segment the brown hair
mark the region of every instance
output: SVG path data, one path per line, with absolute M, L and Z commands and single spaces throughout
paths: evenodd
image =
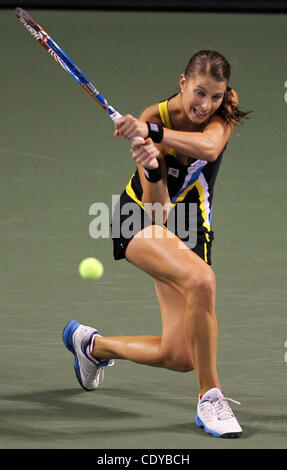
M 231 74 L 230 65 L 226 58 L 216 51 L 208 50 L 201 50 L 193 55 L 186 66 L 185 73 L 186 78 L 193 77 L 200 75 L 210 76 L 217 81 L 225 81 L 227 85 L 227 88 L 220 106 L 215 114 L 219 115 L 223 120 L 229 124 L 239 124 L 250 112 L 245 112 L 239 109 L 238 105 L 234 102 L 232 90 L 228 85 Z

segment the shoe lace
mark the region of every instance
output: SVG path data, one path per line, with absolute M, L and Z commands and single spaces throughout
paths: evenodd
M 94 382 L 94 384 L 98 386 L 102 384 L 104 380 L 104 368 L 108 366 L 113 366 L 115 362 L 113 361 L 115 360 L 108 360 L 98 365 L 96 371 Z
M 232 402 L 238 405 L 241 405 L 241 403 L 237 401 L 227 397 L 221 397 L 214 402 L 212 403 L 214 408 L 214 411 L 217 416 L 219 420 L 223 420 L 228 419 L 231 417 L 235 417 L 228 403 L 228 401 Z

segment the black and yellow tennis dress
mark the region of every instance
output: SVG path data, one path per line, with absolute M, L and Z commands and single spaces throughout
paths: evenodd
M 173 232 L 207 263 L 211 265 L 211 247 L 214 236 L 211 228 L 213 191 L 216 178 L 225 148 L 214 162 L 209 162 L 195 158 L 187 165 L 183 165 L 177 160 L 175 150 L 171 148 L 164 157 L 167 171 L 167 185 L 170 198 L 173 207 L 169 213 L 168 219 L 164 225 Z M 143 228 L 154 223 L 147 215 L 141 200 L 142 196 L 142 188 L 138 171 L 137 169 L 122 194 L 113 214 L 112 229 L 112 235 L 114 247 L 114 256 L 116 260 L 125 258 L 125 251 L 130 240 Z M 168 100 L 159 103 L 159 111 L 163 126 L 172 130 L 171 122 L 168 111 Z

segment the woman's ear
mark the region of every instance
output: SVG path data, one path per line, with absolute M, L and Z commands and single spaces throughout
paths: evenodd
M 184 74 L 181 74 L 180 76 L 180 80 L 179 82 L 181 91 L 183 91 L 186 81 L 186 79 Z

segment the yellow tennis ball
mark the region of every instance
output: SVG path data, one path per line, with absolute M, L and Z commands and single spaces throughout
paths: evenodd
M 83 260 L 82 260 L 79 266 L 79 272 L 82 278 L 86 279 L 87 280 L 96 280 L 100 278 L 103 274 L 104 270 L 103 265 L 100 261 L 95 258 L 87 258 Z

